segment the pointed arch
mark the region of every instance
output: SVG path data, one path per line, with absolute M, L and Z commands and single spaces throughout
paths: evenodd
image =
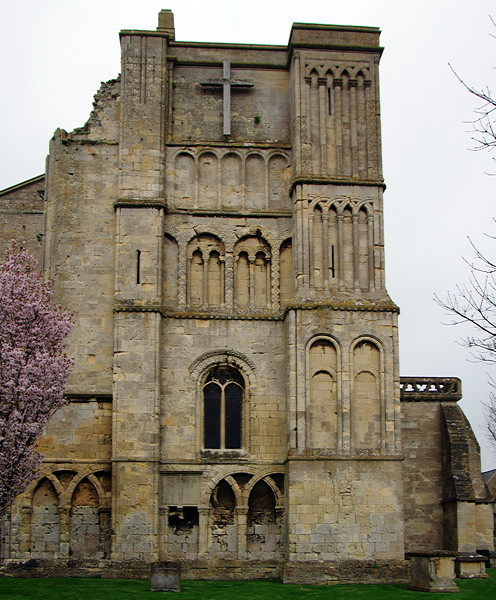
M 358 252 L 358 279 L 359 287 L 363 290 L 369 289 L 371 281 L 370 280 L 371 275 L 370 271 L 371 247 L 369 220 L 368 214 L 365 206 L 361 206 L 358 212 L 358 239 L 356 245 L 355 243 L 356 252 Z
M 72 555 L 76 557 L 102 557 L 100 545 L 100 529 L 99 516 L 100 500 L 98 492 L 93 482 L 88 477 L 84 477 L 77 485 L 74 490 L 71 500 L 70 529 L 70 550 Z
M 324 236 L 324 227 L 323 210 L 321 204 L 317 203 L 313 208 L 312 219 L 312 246 L 313 250 L 312 257 L 312 277 L 314 285 L 318 286 L 322 286 L 324 282 L 324 263 L 323 258 Z
M 202 385 L 203 431 L 203 450 L 238 450 L 242 448 L 243 441 L 243 421 L 243 406 L 245 402 L 245 381 L 241 373 L 231 365 L 223 364 L 216 364 L 207 372 Z
M 219 555 L 224 558 L 235 557 L 237 554 L 238 542 L 236 517 L 235 513 L 236 505 L 236 496 L 231 485 L 226 479 L 222 479 L 215 487 L 212 492 L 210 499 L 209 524 L 209 529 L 211 533 L 211 544 L 210 551 L 213 556 Z
M 247 525 L 246 547 L 248 558 L 265 559 L 281 558 L 281 531 L 282 513 L 276 509 L 277 502 L 274 491 L 266 479 L 259 479 L 251 488 L 248 500 Z
M 37 484 L 32 497 L 31 532 L 31 555 L 33 558 L 42 557 L 51 558 L 58 555 L 60 551 L 60 533 L 59 496 L 56 491 L 55 487 L 50 478 L 44 476 Z

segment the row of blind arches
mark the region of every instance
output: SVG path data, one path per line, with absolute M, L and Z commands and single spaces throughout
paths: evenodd
M 44 477 L 28 493 L 30 518 L 23 521 L 20 532 L 25 543 L 29 548 L 30 556 L 51 558 L 60 555 L 91 558 L 104 558 L 110 555 L 111 530 L 110 521 L 110 494 L 111 480 L 109 472 L 98 472 L 84 476 L 70 470 L 59 470 Z
M 208 150 L 196 155 L 181 151 L 175 158 L 174 196 L 177 203 L 187 202 L 197 208 L 206 207 L 239 207 L 245 205 L 251 209 L 288 208 L 289 199 L 288 190 L 288 157 L 277 152 L 269 156 L 254 152 L 247 154 L 230 151 L 223 153 Z
M 384 436 L 384 409 L 382 397 L 382 381 L 381 350 L 377 343 L 370 339 L 359 340 L 352 348 L 350 358 L 350 368 L 351 392 L 349 409 L 350 421 L 347 425 L 344 419 L 340 371 L 341 367 L 340 352 L 333 339 L 319 338 L 312 343 L 309 349 L 308 356 L 306 416 L 306 446 L 311 448 L 336 450 L 343 447 L 343 433 L 349 427 L 349 431 L 352 447 L 358 450 L 377 450 L 381 448 Z
M 313 151 L 309 156 L 314 172 L 356 177 L 371 178 L 377 172 L 376 131 L 372 107 L 373 97 L 371 91 L 372 82 L 361 68 L 356 74 L 352 69 L 333 70 L 322 65 L 307 68 L 307 74 L 305 78 L 305 100 L 308 117 L 303 133 L 304 140 L 311 144 Z
M 186 247 L 186 275 L 184 303 L 191 308 L 222 308 L 231 303 L 237 310 L 250 309 L 267 310 L 281 302 L 286 303 L 292 300 L 293 293 L 292 239 L 284 240 L 277 253 L 278 272 L 274 270 L 273 252 L 269 243 L 262 236 L 247 236 L 235 243 L 232 253 L 227 253 L 225 245 L 222 240 L 213 234 L 203 233 L 192 239 Z M 177 302 L 181 283 L 178 279 L 178 247 L 173 239 L 166 235 L 166 265 L 164 298 L 166 303 L 172 304 Z
M 347 205 L 343 206 L 326 202 L 318 202 L 311 206 L 310 219 L 309 223 L 311 246 L 309 255 L 311 262 L 310 266 L 311 282 L 315 287 L 335 287 L 366 290 L 373 288 L 374 284 L 374 241 L 373 218 L 370 207 L 366 204 L 359 206 Z

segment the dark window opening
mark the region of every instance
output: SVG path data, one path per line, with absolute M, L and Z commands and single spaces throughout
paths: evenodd
M 331 115 L 332 115 L 332 93 L 331 88 L 327 88 L 327 92 L 328 108 L 328 114 Z
M 141 251 L 139 250 L 136 251 L 137 256 L 136 271 L 136 283 L 139 284 L 140 284 L 140 275 Z
M 188 506 L 183 507 L 169 506 L 168 526 L 174 529 L 174 533 L 178 534 L 191 532 L 195 526 L 198 526 L 199 522 L 198 507 Z
M 211 370 L 203 388 L 204 424 L 204 449 L 240 449 L 242 445 L 242 409 L 244 390 L 244 381 L 242 375 L 235 368 L 225 365 L 218 365 Z
M 204 447 L 210 449 L 219 448 L 221 440 L 220 431 L 221 397 L 221 389 L 216 383 L 212 383 L 205 386 L 204 391 L 204 408 L 205 432 Z
M 241 420 L 242 398 L 242 390 L 237 384 L 231 383 L 226 386 L 225 391 L 225 447 L 229 449 L 236 449 L 241 447 Z

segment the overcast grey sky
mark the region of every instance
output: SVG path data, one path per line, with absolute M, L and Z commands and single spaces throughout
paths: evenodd
M 469 272 L 461 257 L 473 255 L 467 236 L 496 256 L 496 243 L 484 239 L 483 232 L 496 234 L 495 203 L 496 178 L 485 173 L 496 172 L 496 164 L 487 153 L 471 152 L 470 120 L 477 103 L 453 76 L 448 63 L 470 84 L 481 89 L 496 80 L 496 31 L 489 18 L 495 3 L 488 0 L 417 0 L 411 3 L 400 0 L 252 0 L 248 3 L 237 0 L 85 0 L 19 0 L 1 5 L 0 17 L 3 28 L 0 44 L 2 91 L 0 98 L 0 190 L 42 173 L 50 137 L 58 126 L 69 131 L 85 123 L 100 82 L 113 78 L 120 72 L 119 29 L 155 29 L 160 8 L 171 8 L 175 15 L 176 39 L 187 41 L 287 44 L 292 21 L 377 26 L 382 29 L 381 44 L 386 48 L 381 63 L 381 89 L 384 171 L 387 188 L 385 199 L 387 289 L 401 309 L 400 324 L 401 375 L 458 376 L 463 380 L 464 398 L 461 403 L 483 448 L 483 471 L 496 467 L 496 458 L 483 434 L 481 402 L 489 397 L 488 375 L 496 376 L 496 368 L 470 362 L 470 353 L 456 342 L 469 330 L 441 325 L 446 319 L 432 298 L 467 280 Z

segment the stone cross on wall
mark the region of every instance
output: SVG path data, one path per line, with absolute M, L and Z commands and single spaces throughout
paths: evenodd
M 223 88 L 223 135 L 227 136 L 231 135 L 231 88 L 238 89 L 244 89 L 253 87 L 253 83 L 245 80 L 231 79 L 230 64 L 229 60 L 223 60 L 223 75 L 222 79 L 210 79 L 200 82 L 200 86 L 207 88 Z

